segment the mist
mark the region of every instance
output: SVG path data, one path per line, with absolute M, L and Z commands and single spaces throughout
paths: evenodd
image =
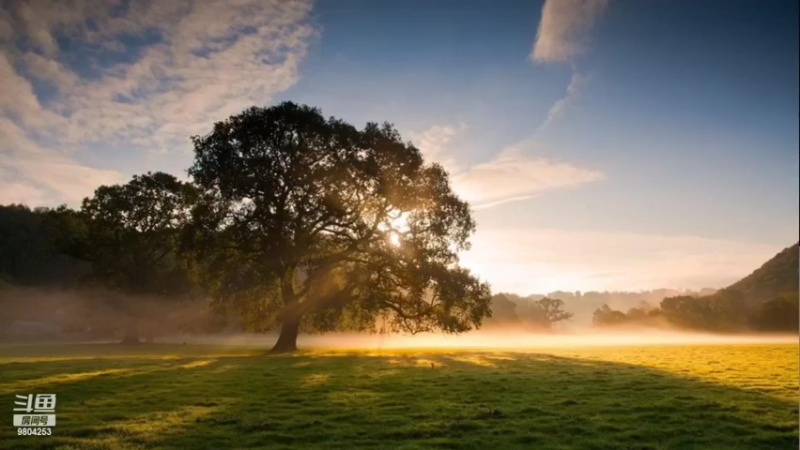
M 797 336 L 788 334 L 739 334 L 733 335 L 655 330 L 642 331 L 608 330 L 601 331 L 588 329 L 581 332 L 561 333 L 539 333 L 521 332 L 517 330 L 501 331 L 478 330 L 458 335 L 449 335 L 428 333 L 415 335 L 391 334 L 336 333 L 321 335 L 300 335 L 297 345 L 306 349 L 400 350 L 405 349 L 472 349 L 521 351 L 554 348 L 670 345 L 708 345 L 797 343 Z M 161 338 L 158 342 L 210 345 L 243 345 L 269 348 L 278 335 L 270 333 L 266 334 L 198 335 L 178 335 Z
M 167 299 L 141 295 L 131 295 L 105 289 L 93 288 L 69 289 L 24 287 L 8 287 L 0 290 L 0 342 L 8 343 L 23 342 L 116 342 L 131 330 L 136 330 L 141 337 L 149 341 L 180 332 L 188 335 L 205 331 L 205 327 L 212 318 L 206 301 L 191 301 L 177 297 Z
M 0 333 L 1 342 L 115 342 L 131 327 L 137 327 L 142 335 L 158 343 L 216 345 L 242 345 L 269 348 L 277 338 L 277 333 L 240 333 L 234 322 L 224 329 L 211 330 L 205 327 L 215 318 L 204 302 L 183 303 L 179 301 L 167 302 L 99 290 L 70 291 L 18 288 L 0 293 L 0 302 L 3 306 L 4 333 Z M 626 346 L 797 343 L 797 334 L 740 333 L 734 334 L 717 334 L 682 330 L 668 325 L 658 328 L 630 325 L 600 328 L 572 321 L 559 328 L 547 331 L 533 330 L 521 324 L 488 322 L 482 328 L 458 335 L 434 333 L 404 334 L 376 333 L 353 333 L 299 334 L 298 346 L 308 349 L 503 349 L 519 351 L 550 348 Z

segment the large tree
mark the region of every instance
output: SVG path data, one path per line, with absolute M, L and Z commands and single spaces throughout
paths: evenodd
M 83 223 L 85 229 L 74 238 L 70 246 L 73 254 L 92 262 L 92 273 L 85 279 L 86 284 L 110 290 L 115 294 L 95 296 L 99 303 L 90 307 L 92 312 L 102 312 L 102 318 L 115 317 L 125 322 L 126 334 L 123 343 L 137 343 L 139 339 L 139 322 L 145 315 L 151 322 L 158 314 L 151 314 L 156 304 L 166 301 L 190 300 L 192 285 L 187 265 L 178 253 L 182 227 L 187 223 L 195 192 L 191 184 L 179 181 L 173 175 L 157 172 L 134 176 L 127 184 L 98 187 L 92 197 L 85 199 L 79 212 L 75 214 Z M 69 217 L 69 211 L 62 211 L 62 217 Z
M 325 119 L 319 110 L 289 102 L 267 108 L 252 108 L 215 125 L 211 134 L 194 138 L 195 160 L 189 171 L 200 188 L 202 199 L 194 211 L 194 230 L 186 241 L 201 259 L 206 270 L 202 277 L 220 310 L 237 311 L 246 327 L 257 332 L 281 327 L 273 352 L 294 351 L 300 328 L 310 331 L 373 330 L 381 323 L 387 330 L 413 332 L 438 330 L 457 333 L 479 326 L 483 317 L 489 315 L 490 288 L 458 265 L 458 252 L 469 247 L 468 239 L 475 228 L 469 206 L 452 192 L 446 171 L 439 165 L 425 163 L 419 150 L 403 141 L 392 125 L 369 123 L 362 131 L 336 118 Z

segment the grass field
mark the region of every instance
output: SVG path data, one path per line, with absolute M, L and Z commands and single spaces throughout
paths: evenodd
M 114 345 L 0 346 L 0 397 L 7 415 L 0 430 L 0 449 L 218 449 L 241 448 L 297 449 L 518 449 L 798 449 L 798 344 L 624 347 L 542 350 L 534 352 L 438 351 L 312 351 L 286 356 L 265 356 L 262 348 L 160 345 L 125 348 Z M 57 393 L 57 425 L 52 436 L 18 436 L 11 422 L 14 394 Z

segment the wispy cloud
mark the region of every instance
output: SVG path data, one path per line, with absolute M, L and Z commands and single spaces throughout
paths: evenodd
M 11 120 L 0 116 L 0 178 L 0 203 L 23 203 L 36 206 L 41 205 L 51 205 L 63 203 L 76 204 L 100 185 L 118 183 L 124 180 L 124 175 L 118 171 L 93 168 L 84 165 L 55 149 L 44 147 L 31 140 L 26 133 Z
M 589 32 L 599 15 L 608 4 L 608 0 L 546 0 L 542 10 L 542 16 L 533 48 L 530 55 L 531 59 L 537 62 L 568 62 L 586 50 Z
M 502 228 L 488 229 L 481 226 L 472 240 L 472 249 L 462 255 L 462 262 L 491 283 L 495 291 L 509 291 L 523 294 L 544 293 L 555 290 L 632 290 L 662 288 L 683 288 L 724 287 L 750 273 L 781 250 L 780 246 L 741 242 L 692 236 L 668 236 L 621 232 L 591 231 L 524 228 Z
M 587 78 L 576 71 L 573 71 L 571 79 L 567 89 L 566 95 L 554 103 L 549 110 L 546 119 L 540 127 L 540 131 L 548 126 L 562 116 L 565 112 L 577 99 L 587 82 Z
M 125 2 L 112 0 L 17 2 L 0 11 L 0 81 L 5 88 L 0 92 L 0 120 L 6 133 L 13 129 L 13 136 L 5 135 L 0 145 L 1 163 L 22 177 L 16 184 L 35 183 L 23 169 L 32 152 L 54 171 L 84 166 L 79 163 L 81 150 L 90 143 L 130 151 L 187 152 L 190 135 L 208 133 L 213 123 L 250 105 L 268 103 L 274 95 L 298 82 L 298 66 L 317 30 L 309 20 L 310 1 L 244 0 L 233 3 L 219 0 Z M 33 86 L 43 84 L 54 90 L 45 101 Z M 86 168 L 104 180 L 110 172 Z M 58 45 L 61 37 L 69 37 L 70 50 Z
M 451 173 L 459 171 L 459 165 L 450 153 L 448 153 L 451 143 L 466 131 L 466 124 L 460 124 L 458 125 L 434 125 L 420 134 L 411 134 L 418 142 L 418 146 L 427 160 L 436 161 Z
M 539 132 L 543 130 L 564 114 L 567 109 L 574 103 L 587 82 L 587 78 L 578 72 L 574 63 L 574 59 L 585 51 L 590 31 L 597 18 L 607 5 L 608 0 L 546 0 L 542 10 L 542 16 L 533 48 L 529 56 L 533 61 L 541 63 L 570 63 L 572 67 L 572 76 L 568 85 L 566 95 L 554 103 L 549 110 L 546 119 L 539 128 Z
M 458 193 L 477 208 L 484 208 L 514 201 L 524 200 L 548 191 L 573 188 L 592 182 L 601 180 L 605 177 L 602 172 L 581 167 L 567 162 L 554 160 L 536 155 L 539 144 L 531 139 L 509 147 L 487 162 L 475 165 L 461 173 L 457 173 L 454 178 L 454 186 Z
M 46 201 L 49 193 L 40 188 L 35 187 L 28 183 L 21 183 L 13 180 L 14 174 L 7 170 L 0 167 L 0 204 L 24 203 L 25 204 L 40 204 Z
M 428 160 L 435 161 L 443 164 L 451 174 L 454 190 L 464 199 L 470 202 L 474 209 L 483 209 L 515 201 L 525 200 L 548 191 L 573 188 L 588 183 L 601 180 L 606 177 L 602 172 L 581 167 L 567 162 L 554 160 L 537 155 L 541 149 L 535 140 L 527 140 L 505 148 L 488 161 L 470 166 L 457 163 L 453 151 L 450 145 L 453 137 L 463 133 L 466 128 L 462 125 L 457 127 L 445 125 L 437 125 L 420 134 L 418 140 L 418 145 Z

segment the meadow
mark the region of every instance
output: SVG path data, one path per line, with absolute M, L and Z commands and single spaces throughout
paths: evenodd
M 255 347 L 154 344 L 134 347 L 88 345 L 0 346 L 0 396 L 6 416 L 0 429 L 1 449 L 264 449 L 654 449 L 796 449 L 798 445 L 798 344 L 620 346 L 616 347 L 538 349 L 534 351 L 438 350 L 313 350 L 274 357 Z M 58 422 L 51 436 L 19 436 L 11 423 L 14 394 L 56 393 Z

